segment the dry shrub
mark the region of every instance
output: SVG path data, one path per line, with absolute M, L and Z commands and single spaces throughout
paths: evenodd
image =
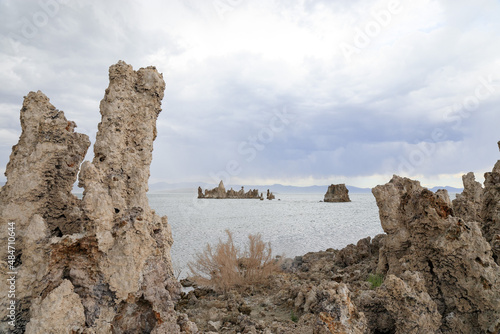
M 234 245 L 232 233 L 226 229 L 227 241 L 221 241 L 214 247 L 208 244 L 203 252 L 195 255 L 195 260 L 187 264 L 192 274 L 192 278 L 197 284 L 211 287 L 218 291 L 226 292 L 232 288 L 248 287 L 248 286 L 264 284 L 271 274 L 279 270 L 280 265 L 277 260 L 273 260 L 271 244 L 263 242 L 260 234 L 252 235 L 248 236 L 249 242 L 244 252 Z

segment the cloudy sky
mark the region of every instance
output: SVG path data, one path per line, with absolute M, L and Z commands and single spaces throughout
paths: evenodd
M 108 67 L 122 59 L 136 68 L 154 65 L 163 73 L 167 86 L 160 116 L 150 182 L 216 182 L 220 177 L 233 184 L 266 184 L 319 185 L 344 182 L 354 186 L 371 187 L 388 181 L 393 173 L 419 179 L 427 186 L 442 185 L 461 186 L 461 173 L 475 171 L 479 181 L 500 157 L 498 150 L 500 115 L 500 0 L 455 1 L 268 0 L 73 1 L 53 0 L 28 1 L 0 0 L 0 181 L 6 181 L 3 175 L 11 149 L 20 136 L 19 113 L 23 97 L 30 91 L 41 90 L 93 141 L 100 118 L 99 105 L 108 83 Z

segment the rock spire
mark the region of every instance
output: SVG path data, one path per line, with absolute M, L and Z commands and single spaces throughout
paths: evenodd
M 173 241 L 167 218 L 158 216 L 150 209 L 146 195 L 154 140 L 156 136 L 156 120 L 160 112 L 165 84 L 161 74 L 153 67 L 143 68 L 135 72 L 130 65 L 121 61 L 109 68 L 109 85 L 100 106 L 102 118 L 94 147 L 94 158 L 92 162 L 83 162 L 79 177 L 79 185 L 84 188 L 83 200 L 79 200 L 70 193 L 81 163 L 90 144 L 87 136 L 74 132 L 75 123 L 66 120 L 63 113 L 51 105 L 47 97 L 40 92 L 27 94 L 21 112 L 22 136 L 14 148 L 6 171 L 7 183 L 0 191 L 0 223 L 4 229 L 10 222 L 15 224 L 17 233 L 15 269 L 18 273 L 16 300 L 16 326 L 13 333 L 134 333 L 139 332 L 158 333 L 195 333 L 195 324 L 177 315 L 173 305 L 180 295 L 180 286 L 174 277 L 170 256 L 170 249 Z M 0 332 L 12 330 L 7 323 L 7 300 L 2 298 Z M 1 270 L 3 279 L 7 270 Z

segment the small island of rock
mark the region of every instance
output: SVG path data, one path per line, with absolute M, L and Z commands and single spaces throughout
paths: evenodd
M 222 180 L 216 188 L 210 190 L 206 188 L 204 194 L 201 187 L 198 187 L 198 198 L 213 199 L 262 199 L 262 196 L 257 189 L 250 190 L 245 193 L 243 185 L 239 191 L 236 191 L 231 188 L 230 190 L 226 191 Z
M 324 202 L 349 202 L 351 201 L 348 194 L 348 190 L 345 185 L 346 184 L 337 184 L 335 185 L 333 184 L 329 186 L 327 191 L 324 197 Z

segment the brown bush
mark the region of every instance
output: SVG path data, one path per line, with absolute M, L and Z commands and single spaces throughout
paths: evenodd
M 252 235 L 248 236 L 249 242 L 244 252 L 234 245 L 232 234 L 228 229 L 226 232 L 228 239 L 224 242 L 220 240 L 218 244 L 214 247 L 208 244 L 203 252 L 195 255 L 195 260 L 187 264 L 192 274 L 192 278 L 198 285 L 209 286 L 218 291 L 226 292 L 232 288 L 245 287 L 253 285 L 259 285 L 265 283 L 270 275 L 274 272 L 278 271 L 280 266 L 277 260 L 273 260 L 271 244 L 263 242 L 260 234 Z

